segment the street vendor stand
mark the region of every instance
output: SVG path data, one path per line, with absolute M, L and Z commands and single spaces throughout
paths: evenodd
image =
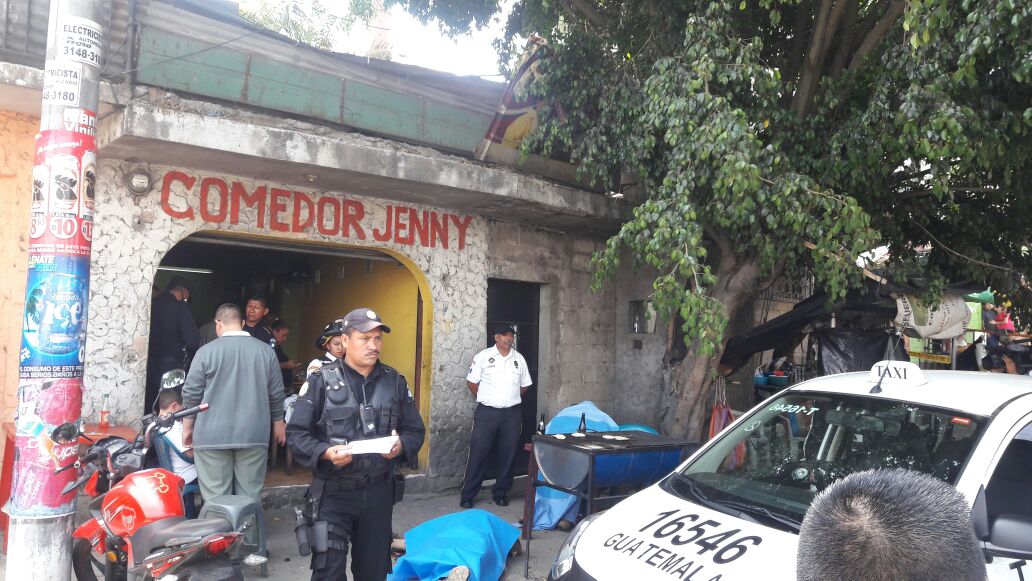
M 637 431 L 613 431 L 578 434 L 562 434 L 534 435 L 532 444 L 526 447 L 532 452 L 529 466 L 522 536 L 526 541 L 525 579 L 529 574 L 530 544 L 534 512 L 534 500 L 537 488 L 543 486 L 573 495 L 585 504 L 584 517 L 593 514 L 599 501 L 621 500 L 632 493 L 598 495 L 601 488 L 636 484 L 649 486 L 664 476 L 699 444 L 693 441 Z M 634 458 L 650 457 L 654 452 L 661 462 L 634 462 Z M 605 459 L 614 460 L 607 465 Z M 539 471 L 543 478 L 538 480 Z

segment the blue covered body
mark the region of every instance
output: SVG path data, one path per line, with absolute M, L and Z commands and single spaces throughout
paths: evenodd
M 405 534 L 406 553 L 397 563 L 392 574 L 387 577 L 391 581 L 407 581 L 417 579 L 421 581 L 435 581 L 446 576 L 454 567 L 465 566 L 471 570 L 470 581 L 493 581 L 501 577 L 505 567 L 507 555 L 521 534 L 519 529 L 487 511 L 472 509 L 439 517 L 414 527 Z

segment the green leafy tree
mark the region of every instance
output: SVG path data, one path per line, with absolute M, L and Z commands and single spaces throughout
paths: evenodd
M 1019 304 L 1028 298 L 1022 275 L 1029 272 L 1030 160 L 1032 153 L 1032 3 L 1019 1 L 975 2 L 971 0 L 697 0 L 517 0 L 500 46 L 503 63 L 521 50 L 520 39 L 534 32 L 550 43 L 542 80 L 530 89 L 545 98 L 540 127 L 525 147 L 543 153 L 565 152 L 598 184 L 615 188 L 613 175 L 630 176 L 645 198 L 595 261 L 597 287 L 615 272 L 626 249 L 634 262 L 655 268 L 654 303 L 673 336 L 664 364 L 671 366 L 663 429 L 697 438 L 703 434 L 727 323 L 777 280 L 812 275 L 834 301 L 861 281 L 854 258 L 883 243 L 890 247 L 893 267 L 920 273 L 932 295 L 945 281 L 986 283 L 1013 296 Z M 499 7 L 495 0 L 426 2 L 400 0 L 410 11 L 425 19 L 438 17 L 453 33 L 484 24 Z
M 298 42 L 331 51 L 336 36 L 348 32 L 355 22 L 368 21 L 373 17 L 375 9 L 374 0 L 350 0 L 345 4 L 348 8 L 346 17 L 329 11 L 321 0 L 261 0 L 252 8 L 240 7 L 241 16 L 256 25 L 284 35 Z

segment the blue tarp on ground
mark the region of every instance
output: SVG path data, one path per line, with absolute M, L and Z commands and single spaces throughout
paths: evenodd
M 560 491 L 545 487 L 539 487 L 536 492 L 533 530 L 553 530 L 560 520 L 564 518 L 572 523 L 577 521 L 577 497 Z M 545 434 L 566 433 L 573 433 L 579 428 L 581 413 L 585 415 L 586 428 L 590 431 L 614 431 L 620 429 L 617 423 L 609 416 L 589 400 L 561 410 L 546 426 Z
M 439 517 L 414 527 L 405 534 L 406 553 L 397 563 L 392 574 L 387 577 L 391 581 L 406 581 L 416 579 L 423 581 L 434 581 L 446 576 L 454 567 L 465 566 L 471 570 L 470 581 L 493 581 L 499 578 L 504 570 L 507 555 L 521 533 L 519 529 L 487 511 L 472 509 Z

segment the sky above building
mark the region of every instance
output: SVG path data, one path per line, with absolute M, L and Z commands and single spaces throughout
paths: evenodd
M 372 47 L 387 48 L 393 62 L 414 65 L 464 76 L 474 76 L 501 82 L 505 80 L 499 73 L 497 54 L 491 42 L 501 36 L 505 25 L 504 18 L 495 17 L 484 29 L 453 38 L 444 34 L 437 23 L 423 24 L 400 7 L 396 6 L 391 9 L 382 11 L 370 22 L 355 21 L 347 32 L 338 34 L 334 41 L 333 50 L 366 57 Z M 326 2 L 327 8 L 339 17 L 348 18 L 346 2 Z M 241 0 L 239 4 L 242 8 L 254 9 L 262 0 Z M 506 15 L 512 2 L 507 0 Z

